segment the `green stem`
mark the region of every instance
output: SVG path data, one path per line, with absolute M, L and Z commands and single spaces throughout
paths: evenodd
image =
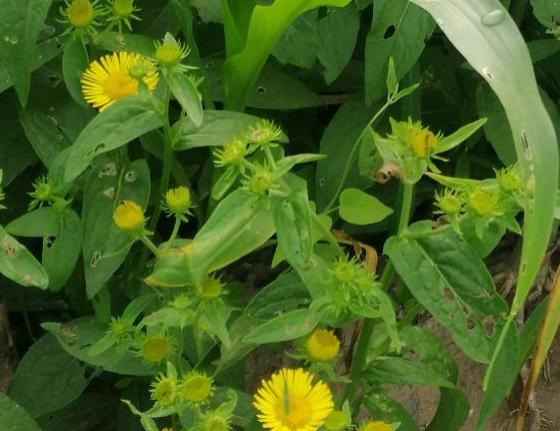
M 169 239 L 169 243 L 170 242 L 176 239 L 181 223 L 181 219 L 179 216 L 175 216 L 175 223 L 173 229 L 173 230 Z
M 164 116 L 165 116 L 164 125 L 164 142 L 163 163 L 161 180 L 158 197 L 156 204 L 150 223 L 149 231 L 155 232 L 162 211 L 161 204 L 161 199 L 165 194 L 169 187 L 171 173 L 173 160 L 172 134 L 169 119 L 169 106 L 170 92 L 168 88 L 166 100 L 167 100 Z
M 353 146 L 348 158 L 340 181 L 337 189 L 331 200 L 327 206 L 323 211 L 323 213 L 328 213 L 335 204 L 338 197 L 342 190 L 350 172 L 355 154 L 359 147 L 359 145 L 366 133 L 369 133 L 369 129 L 392 103 L 389 98 L 386 103 L 382 106 L 370 120 L 366 126 L 362 131 Z
M 354 405 L 359 384 L 359 378 L 367 363 L 369 348 L 375 324 L 375 319 L 364 319 L 363 327 L 359 334 L 354 353 L 350 375 L 351 382 L 345 387 L 344 398 Z M 409 184 L 404 184 L 401 196 L 401 205 L 397 236 L 407 229 L 412 206 L 413 186 Z M 390 260 L 385 267 L 380 280 L 380 288 L 387 291 L 395 275 L 395 270 Z
M 140 239 L 145 246 L 156 256 L 160 255 L 159 254 L 159 251 L 157 247 L 155 245 L 146 235 L 142 235 L 140 238 Z

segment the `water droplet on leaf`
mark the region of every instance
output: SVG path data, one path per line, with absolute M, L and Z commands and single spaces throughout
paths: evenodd
M 481 19 L 483 25 L 490 27 L 500 24 L 505 18 L 505 14 L 504 10 L 496 9 L 483 16 Z

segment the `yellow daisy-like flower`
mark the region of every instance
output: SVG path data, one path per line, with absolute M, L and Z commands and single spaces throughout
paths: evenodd
M 316 329 L 308 338 L 305 345 L 308 356 L 313 360 L 318 361 L 330 361 L 336 358 L 339 350 L 340 343 L 334 332 L 324 329 Z
M 248 133 L 248 138 L 249 142 L 255 145 L 260 146 L 266 145 L 277 141 L 282 138 L 283 133 L 282 129 L 273 122 L 269 120 L 261 120 L 255 125 L 250 127 Z
M 221 167 L 232 165 L 241 165 L 244 158 L 249 154 L 249 150 L 245 141 L 239 139 L 235 139 L 225 144 L 222 148 L 214 150 L 213 154 L 216 166 Z
M 172 404 L 176 400 L 177 392 L 177 386 L 176 381 L 165 376 L 161 375 L 152 383 L 150 391 L 151 397 L 154 401 L 160 405 L 166 406 Z
M 302 369 L 291 369 L 285 368 L 273 374 L 269 380 L 263 380 L 260 387 L 254 397 L 254 406 L 260 412 L 257 416 L 263 427 L 275 431 L 315 431 L 321 426 L 332 411 L 334 406 L 332 394 L 328 386 L 322 381 L 313 382 L 315 376 Z
M 158 63 L 163 66 L 169 67 L 179 65 L 181 61 L 189 55 L 190 51 L 189 47 L 185 44 L 175 39 L 171 34 L 167 33 L 162 41 L 156 41 L 155 45 L 156 49 L 154 56 Z M 190 67 L 182 68 L 182 69 L 186 70 Z
M 61 9 L 61 13 L 65 19 L 63 22 L 66 22 L 77 29 L 84 29 L 93 24 L 98 13 L 96 6 L 96 2 L 92 2 L 89 0 L 74 0 L 70 2 L 66 0 L 66 8 Z
M 180 187 L 174 188 L 167 191 L 165 195 L 165 199 L 164 203 L 168 211 L 173 214 L 181 215 L 187 212 L 191 205 L 191 196 L 190 191 L 185 185 Z
M 348 428 L 351 424 L 349 419 L 348 414 L 343 411 L 339 410 L 335 410 L 328 416 L 324 424 L 324 428 L 328 431 L 342 431 Z
M 393 426 L 383 421 L 369 421 L 360 427 L 360 431 L 395 431 Z
M 212 378 L 204 374 L 194 371 L 192 371 L 184 376 L 179 385 L 179 395 L 182 400 L 190 404 L 202 404 L 206 403 L 214 391 L 213 380 Z
M 158 72 L 152 63 L 145 57 L 137 53 L 120 52 L 106 55 L 91 63 L 89 67 L 84 73 L 81 80 L 83 93 L 87 102 L 100 111 L 105 110 L 116 101 L 124 97 L 138 94 L 140 81 L 144 83 L 151 92 L 156 88 L 159 78 Z
M 141 345 L 140 355 L 149 363 L 156 363 L 160 362 L 167 357 L 172 353 L 173 349 L 171 341 L 168 336 L 158 335 L 151 336 L 146 336 L 143 341 Z
M 206 277 L 202 282 L 198 289 L 198 293 L 199 297 L 206 299 L 215 299 L 219 297 L 222 293 L 224 286 L 220 279 L 212 277 Z
M 433 152 L 437 148 L 438 142 L 436 135 L 427 128 L 415 128 L 411 130 L 410 145 L 414 153 L 417 157 L 425 159 L 429 157 Z
M 125 200 L 117 206 L 113 213 L 113 220 L 116 226 L 121 230 L 133 233 L 139 232 L 143 229 L 145 222 L 144 214 L 142 209 L 136 202 Z
M 471 209 L 480 216 L 487 217 L 500 215 L 501 213 L 499 206 L 499 193 L 495 190 L 488 190 L 483 188 L 479 188 L 472 191 L 468 196 L 468 204 Z

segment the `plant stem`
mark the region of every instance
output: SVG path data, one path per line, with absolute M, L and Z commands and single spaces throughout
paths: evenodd
M 357 139 L 354 144 L 347 160 L 343 173 L 337 189 L 330 202 L 323 211 L 323 213 L 328 213 L 335 204 L 337 199 L 343 188 L 349 174 L 355 154 L 365 134 L 368 133 L 370 128 L 391 104 L 392 103 L 389 98 L 386 103 L 380 108 L 370 120 L 366 126 L 362 131 Z
M 355 400 L 357 390 L 359 383 L 359 377 L 366 365 L 368 357 L 368 353 L 375 324 L 375 319 L 370 318 L 365 320 L 363 326 L 358 337 L 354 353 L 350 375 L 351 382 L 345 387 L 344 398 L 349 401 L 352 405 Z M 397 236 L 407 229 L 409 221 L 412 204 L 413 190 L 413 186 L 409 184 L 403 184 L 401 199 L 401 205 Z M 395 274 L 394 266 L 389 260 L 380 279 L 381 290 L 388 290 Z
M 146 235 L 142 235 L 140 238 L 140 239 L 145 246 L 156 256 L 160 255 L 159 254 L 159 251 L 157 247 L 155 245 Z
M 161 200 L 165 193 L 169 187 L 173 158 L 173 152 L 171 130 L 169 119 L 169 106 L 170 92 L 168 88 L 167 92 L 164 125 L 164 143 L 163 162 L 162 173 L 158 197 L 156 204 L 150 223 L 149 230 L 153 232 L 156 230 L 159 219 L 161 215 Z
M 175 219 L 175 223 L 173 229 L 173 230 L 169 239 L 169 243 L 170 242 L 176 239 L 181 223 L 181 218 L 178 216 L 176 216 Z

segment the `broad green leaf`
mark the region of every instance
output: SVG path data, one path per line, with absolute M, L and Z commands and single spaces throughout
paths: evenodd
M 509 394 L 518 374 L 518 358 L 519 342 L 516 328 L 510 325 L 504 345 L 496 359 L 496 372 L 492 374 L 479 411 L 476 426 L 476 431 L 485 431 L 487 422 L 491 419 L 492 415 L 502 404 L 504 400 Z
M 34 417 L 44 415 L 63 408 L 78 398 L 90 381 L 85 377 L 86 367 L 63 350 L 54 336 L 50 334 L 45 334 L 28 350 L 19 363 L 10 385 L 10 395 L 16 402 L 22 406 Z
M 353 188 L 349 188 L 342 191 L 340 195 L 340 206 L 339 211 L 341 218 L 350 223 L 358 225 L 366 225 L 380 222 L 393 213 L 393 210 L 385 205 L 375 197 L 368 194 L 358 189 Z
M 267 198 L 249 194 L 241 189 L 237 189 L 220 202 L 210 217 L 191 242 L 171 252 L 163 253 L 156 262 L 154 273 L 146 278 L 145 282 L 151 285 L 174 286 L 183 286 L 187 284 L 198 285 L 206 275 L 240 259 L 259 247 L 274 234 L 274 225 L 272 213 Z
M 118 230 L 111 219 L 115 207 L 123 200 L 132 200 L 136 202 L 144 209 L 147 205 L 150 193 L 150 175 L 149 168 L 145 160 L 136 161 L 127 166 L 120 165 L 113 161 L 107 159 L 104 164 L 92 171 L 85 185 L 82 214 L 83 253 L 86 287 L 88 298 L 93 298 L 121 265 L 129 251 L 131 244 L 131 240 L 127 234 Z
M 322 6 L 345 6 L 350 0 L 277 0 L 271 5 L 256 5 L 250 16 L 250 22 L 247 28 L 246 39 L 239 35 L 233 49 L 228 49 L 228 58 L 224 67 L 225 104 L 227 109 L 240 110 L 244 107 L 247 96 L 257 81 L 259 74 L 275 44 L 286 27 L 300 15 L 309 10 Z M 226 37 L 231 40 L 228 36 L 233 33 L 231 26 L 226 24 Z
M 291 265 L 296 268 L 307 267 L 311 257 L 313 246 L 312 223 L 312 218 L 310 205 L 307 193 L 307 185 L 305 181 L 294 175 L 287 177 L 287 181 L 292 191 L 291 195 L 285 199 L 279 199 L 274 201 L 273 206 L 274 221 L 277 233 L 278 247 L 282 254 Z
M 68 208 L 61 216 L 59 220 L 59 226 L 54 236 L 47 236 L 43 238 L 43 242 L 42 263 L 49 277 L 49 290 L 56 291 L 64 287 L 66 283 L 71 276 L 81 251 L 81 224 L 78 215 L 72 210 Z
M 318 42 L 317 49 L 317 56 L 320 62 L 324 67 L 324 79 L 327 84 L 332 83 L 340 74 L 351 58 L 357 41 L 360 24 L 360 16 L 352 3 L 345 8 L 329 8 L 327 16 L 319 20 L 318 24 L 317 33 Z
M 346 180 L 344 176 L 348 162 L 352 166 L 356 155 L 352 151 L 354 145 L 373 116 L 379 110 L 380 106 L 365 107 L 362 95 L 352 97 L 341 106 L 325 130 L 320 143 L 320 152 L 328 157 L 318 162 L 316 177 L 316 196 L 317 208 L 322 211 L 332 202 L 336 202 L 336 194 L 342 181 Z M 360 178 L 357 169 L 350 169 L 350 176 L 344 184 L 348 186 L 356 186 L 360 184 Z
M 397 431 L 420 431 L 420 428 L 416 424 L 408 412 L 397 402 L 383 393 L 377 390 L 374 390 L 364 398 L 364 403 L 371 416 L 389 423 L 401 423 Z
M 21 105 L 26 106 L 28 98 L 31 74 L 35 67 L 35 55 L 36 43 L 41 27 L 44 22 L 51 4 L 51 0 L 0 0 L 0 34 L 2 38 L 0 42 L 0 58 L 7 69 L 14 85 Z
M 477 120 L 462 127 L 450 135 L 444 137 L 440 142 L 437 151 L 437 153 L 448 151 L 452 149 L 463 142 L 467 139 L 477 131 L 486 123 L 487 119 L 483 118 L 484 119 Z
M 167 80 L 170 90 L 181 106 L 185 111 L 195 127 L 200 127 L 203 120 L 203 111 L 201 101 L 201 97 L 196 87 L 190 78 L 185 74 L 181 72 L 172 73 L 168 76 Z
M 28 237 L 37 237 L 54 236 L 58 233 L 60 225 L 60 219 L 61 215 L 51 207 L 42 207 L 23 215 L 9 223 L 5 228 L 8 233 L 15 236 Z
M 49 282 L 48 276 L 45 270 L 30 252 L 21 244 L 11 236 L 0 225 L 0 272 L 6 277 L 23 286 L 29 286 L 38 287 L 41 289 L 46 289 Z
M 557 30 L 559 25 L 558 18 L 560 15 L 560 2 L 557 0 L 530 0 L 531 5 L 533 9 L 533 13 L 540 23 L 549 29 L 553 31 Z
M 189 118 L 181 118 L 173 127 L 173 137 L 174 149 L 178 151 L 207 146 L 219 146 L 243 135 L 253 126 L 259 121 L 259 118 L 246 114 L 228 111 L 223 111 L 205 110 L 202 124 L 198 128 Z
M 489 362 L 491 351 L 490 341 L 485 333 L 481 320 L 485 316 L 506 311 L 505 303 L 496 294 L 490 275 L 480 260 L 471 249 L 455 237 L 451 231 L 450 235 L 435 235 L 417 240 L 390 238 L 385 245 L 385 252 L 390 258 L 400 276 L 416 299 L 441 323 L 446 327 L 459 347 L 474 360 L 485 363 Z
M 99 367 L 106 371 L 129 376 L 147 376 L 156 374 L 157 370 L 149 366 L 137 355 L 132 352 L 124 352 L 120 354 L 116 351 L 107 351 L 101 354 L 93 356 L 89 354 L 90 347 L 105 335 L 106 331 L 106 326 L 88 317 L 84 317 L 64 324 L 56 323 L 42 323 L 43 328 L 55 336 L 63 349 L 69 354 L 79 360 L 84 362 L 90 366 Z
M 201 327 L 211 334 L 215 335 L 225 346 L 226 350 L 231 344 L 231 340 L 226 325 L 231 313 L 231 308 L 222 302 L 220 301 L 207 301 L 206 303 L 202 304 L 200 310 L 201 316 L 200 323 Z
M 26 411 L 9 397 L 1 393 L 0 394 L 0 428 L 4 431 L 41 431 L 38 425 Z
M 309 295 L 306 287 L 296 273 L 292 272 L 284 272 L 274 280 L 255 294 L 245 308 L 244 313 L 259 319 L 271 319 L 281 313 L 285 313 L 293 310 L 303 305 L 307 305 L 310 301 Z
M 255 0 L 221 0 L 222 6 L 222 14 L 225 30 L 226 51 L 228 56 L 235 54 L 243 50 L 246 40 L 251 18 L 252 12 L 256 2 Z
M 455 388 L 455 385 L 446 378 L 429 366 L 420 362 L 397 357 L 381 357 L 370 363 L 364 371 L 364 376 L 368 383 L 376 385 L 383 384 L 399 384 L 424 385 L 437 386 L 447 388 Z
M 65 84 L 71 97 L 78 103 L 86 107 L 86 105 L 82 91 L 81 81 L 81 77 L 83 73 L 87 68 L 89 64 L 89 60 L 87 50 L 81 37 L 75 34 L 66 42 L 62 58 L 62 65 Z
M 61 131 L 53 119 L 54 118 L 38 110 L 28 107 L 19 111 L 19 118 L 24 131 L 27 138 L 40 160 L 49 168 L 53 161 L 60 152 L 69 146 L 71 142 Z
M 277 60 L 283 64 L 291 64 L 301 68 L 309 69 L 314 65 L 317 59 L 317 52 L 321 45 L 318 39 L 317 29 L 319 20 L 318 10 L 312 10 L 303 14 L 294 21 L 282 34 L 273 49 L 272 54 Z
M 212 22 L 223 23 L 222 15 L 221 0 L 191 0 L 191 3 L 194 8 L 196 8 L 200 17 L 205 23 Z
M 535 63 L 545 59 L 557 53 L 560 49 L 560 42 L 556 39 L 543 39 L 541 40 L 535 40 L 527 42 L 527 44 L 533 63 Z
M 242 342 L 248 344 L 261 344 L 274 343 L 293 340 L 304 336 L 312 332 L 319 322 L 319 317 L 308 309 L 298 309 L 284 314 L 266 322 L 256 328 L 243 338 Z
M 80 175 L 89 165 L 96 156 L 117 149 L 144 134 L 163 125 L 163 117 L 156 109 L 151 99 L 143 95 L 130 96 L 116 102 L 106 110 L 98 114 L 84 129 L 73 145 L 66 161 L 64 180 L 68 182 Z
M 130 52 L 136 52 L 148 57 L 152 57 L 155 51 L 155 47 L 153 39 L 147 36 L 138 34 L 130 34 L 114 32 L 101 32 L 96 39 L 96 41 L 101 49 L 111 52 L 117 52 L 123 50 Z
M 382 97 L 387 92 L 386 81 L 389 58 L 392 56 L 396 70 L 398 80 L 407 74 L 424 49 L 425 42 L 430 36 L 434 28 L 434 21 L 427 13 L 415 5 L 409 0 L 377 0 L 374 4 L 372 26 L 367 38 L 365 48 L 365 97 L 368 105 Z
M 57 36 L 56 38 L 49 39 L 42 42 L 37 45 L 33 56 L 33 70 L 37 69 L 46 63 L 52 60 L 62 52 L 62 47 Z M 10 71 L 4 65 L 0 63 L 0 94 L 13 86 L 13 81 L 10 75 Z
M 493 359 L 485 377 L 485 388 L 496 369 L 496 362 L 509 330 L 509 326 L 521 308 L 539 270 L 548 245 L 553 220 L 555 205 L 554 199 L 550 199 L 556 192 L 558 180 L 558 156 L 557 139 L 553 126 L 540 97 L 528 50 L 516 24 L 498 0 L 481 0 L 475 3 L 458 0 L 449 0 L 444 3 L 424 0 L 413 0 L 435 17 L 448 38 L 490 85 L 504 106 L 514 139 L 517 155 L 525 177 L 534 190 L 525 211 L 524 237 L 518 282 L 515 295 L 506 326 L 495 346 Z M 523 88 L 524 92 L 517 92 L 517 88 Z

